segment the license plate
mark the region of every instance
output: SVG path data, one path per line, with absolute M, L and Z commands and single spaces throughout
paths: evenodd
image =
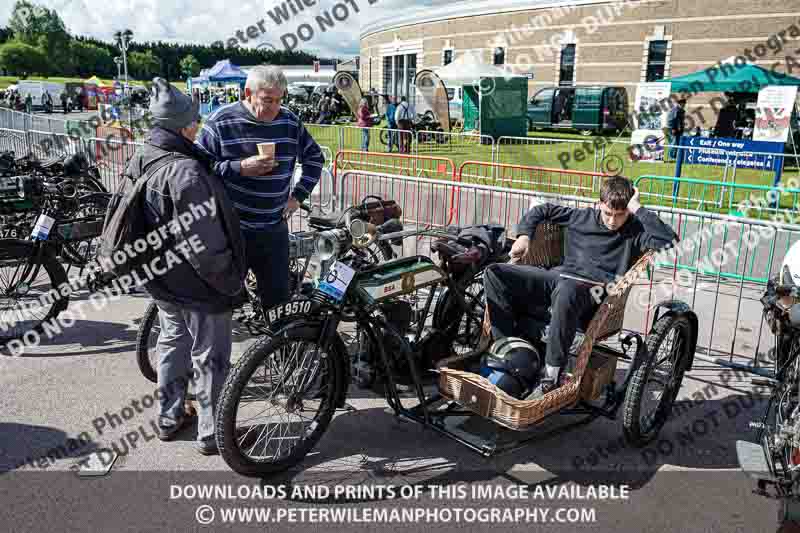
M 331 267 L 327 274 L 320 279 L 319 289 L 327 294 L 337 302 L 342 300 L 349 285 L 355 275 L 355 271 L 347 265 L 337 261 Z
M 21 234 L 20 230 L 16 227 L 10 226 L 0 226 L 0 239 L 16 239 L 21 238 Z
M 266 314 L 267 322 L 270 324 L 278 320 L 282 320 L 297 315 L 307 315 L 310 313 L 312 306 L 312 302 L 309 300 L 300 300 L 286 303 L 275 307 L 269 310 Z

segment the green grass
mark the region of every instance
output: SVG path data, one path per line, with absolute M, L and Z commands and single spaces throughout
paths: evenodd
M 700 210 L 727 214 L 735 210 L 739 203 L 754 194 L 758 197 L 764 196 L 765 192 L 725 187 L 721 184 L 772 186 L 774 176 L 772 172 L 737 169 L 735 179 L 730 168 L 726 177 L 724 167 L 700 165 L 683 165 L 682 177 L 713 182 L 713 184 L 682 184 L 678 196 L 673 199 L 672 192 L 675 163 L 631 161 L 628 153 L 629 137 L 609 137 L 609 142 L 595 156 L 593 143 L 600 138 L 560 132 L 530 132 L 529 137 L 548 140 L 499 146 L 496 155 L 498 163 L 555 169 L 565 172 L 538 172 L 525 169 L 504 168 L 493 172 L 490 167 L 466 169 L 461 181 L 506 186 L 528 190 L 593 197 L 597 196 L 598 181 L 591 176 L 578 175 L 569 171 L 603 171 L 603 160 L 612 162 L 614 170 L 634 180 L 642 176 L 664 176 L 671 179 L 662 180 L 646 178 L 639 183 L 643 199 L 648 204 Z M 476 139 L 454 137 L 445 143 L 429 142 L 422 143 L 417 147 L 419 155 L 445 158 L 452 160 L 457 171 L 464 161 L 492 161 L 492 146 L 479 144 Z M 309 124 L 308 129 L 319 143 L 329 147 L 335 153 L 340 146 L 348 150 L 361 151 L 361 131 L 355 128 L 327 127 Z M 392 165 L 403 164 L 388 156 L 374 165 L 360 165 L 356 168 L 392 173 Z M 373 128 L 370 135 L 369 152 L 386 152 L 386 145 L 380 141 L 380 128 Z M 800 195 L 787 193 L 781 196 L 780 204 L 783 209 L 795 209 L 800 206 Z M 784 186 L 790 178 L 800 179 L 798 169 L 793 166 L 784 169 L 782 181 Z M 431 165 L 431 170 L 418 172 L 417 175 L 434 178 L 447 178 Z M 565 140 L 578 142 L 558 142 Z
M 44 77 L 32 76 L 27 78 L 28 81 L 47 81 L 59 83 L 76 82 L 82 82 L 85 78 L 69 77 Z M 8 86 L 16 84 L 21 78 L 14 76 L 0 76 L 0 90 L 5 90 Z M 186 83 L 184 82 L 173 81 L 172 84 L 181 91 L 186 91 Z M 144 85 L 146 81 L 135 80 L 129 78 L 129 85 Z M 113 85 L 113 80 L 109 79 L 99 78 L 105 83 L 109 85 Z

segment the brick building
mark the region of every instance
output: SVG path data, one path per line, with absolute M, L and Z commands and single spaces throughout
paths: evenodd
M 452 3 L 431 8 L 415 8 L 407 13 L 382 19 L 363 27 L 360 40 L 360 76 L 362 87 L 396 95 L 409 95 L 416 71 L 444 66 L 462 53 L 476 54 L 484 63 L 499 65 L 529 78 L 529 95 L 545 85 L 622 85 L 628 89 L 632 106 L 636 84 L 702 70 L 732 56 L 750 54 L 750 62 L 769 68 L 779 61 L 778 71 L 800 76 L 800 0 L 482 0 Z M 698 95 L 690 100 L 690 106 L 707 106 L 711 95 Z M 784 31 L 784 43 L 776 37 L 769 37 Z

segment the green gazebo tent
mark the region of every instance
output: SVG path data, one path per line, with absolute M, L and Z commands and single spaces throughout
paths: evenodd
M 447 88 L 463 87 L 462 112 L 464 130 L 479 128 L 480 133 L 497 139 L 501 136 L 527 136 L 527 107 L 528 81 L 526 77 L 519 76 L 495 66 L 482 63 L 480 57 L 468 52 L 457 58 L 446 66 L 433 70 L 444 83 Z
M 800 86 L 800 79 L 781 72 L 775 72 L 756 65 L 749 64 L 737 65 L 733 56 L 715 65 L 700 71 L 682 76 L 660 80 L 659 81 L 672 83 L 671 93 L 733 92 L 757 93 L 765 86 Z

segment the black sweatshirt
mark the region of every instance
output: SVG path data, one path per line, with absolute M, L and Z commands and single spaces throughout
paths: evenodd
M 541 222 L 548 221 L 567 228 L 566 235 L 565 257 L 563 263 L 558 269 L 571 274 L 606 283 L 614 280 L 616 276 L 622 276 L 646 250 L 666 248 L 678 237 L 674 231 L 653 212 L 641 206 L 616 232 L 609 229 L 602 222 L 600 209 L 591 208 L 575 209 L 554 204 L 547 203 L 535 207 L 526 213 L 518 225 L 518 234 L 533 236 L 536 225 Z

